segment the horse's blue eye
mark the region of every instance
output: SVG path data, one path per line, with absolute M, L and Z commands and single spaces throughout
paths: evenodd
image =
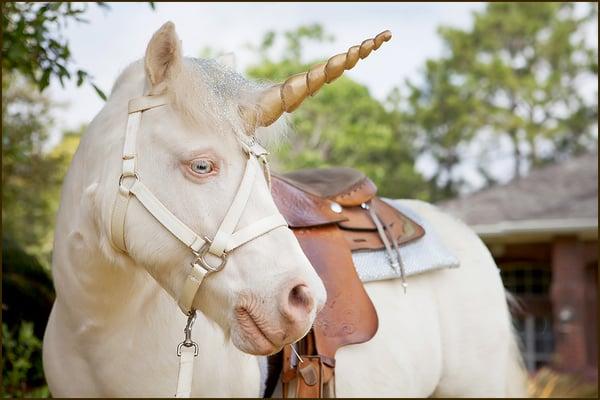
M 214 168 L 212 162 L 208 160 L 204 159 L 198 159 L 200 160 L 196 160 L 191 163 L 191 168 L 195 173 L 200 174 L 207 174 L 212 172 Z

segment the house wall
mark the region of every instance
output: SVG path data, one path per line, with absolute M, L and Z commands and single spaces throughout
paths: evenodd
M 520 321 L 522 330 L 529 329 L 529 342 L 525 344 L 525 357 L 530 360 L 529 367 L 538 366 L 545 363 L 546 358 L 544 353 L 549 344 L 545 325 L 541 328 L 535 324 L 550 322 L 553 352 L 547 364 L 558 370 L 577 374 L 597 382 L 598 361 L 597 325 L 598 240 L 583 240 L 575 236 L 550 238 L 540 242 L 514 243 L 514 238 L 507 238 L 507 244 L 495 238 L 493 243 L 487 244 L 502 272 L 507 288 L 516 292 L 523 306 L 523 310 L 514 314 Z M 542 287 L 532 282 L 532 278 L 547 282 L 549 273 L 550 284 Z M 514 269 L 522 269 L 521 274 L 515 274 Z M 536 336 L 532 340 L 531 335 L 532 329 Z M 531 361 L 532 356 L 536 356 L 536 362 Z
M 597 279 L 589 279 L 597 274 L 597 253 L 590 250 L 597 249 L 597 242 L 582 242 L 573 237 L 555 238 L 553 245 L 552 258 L 553 279 L 551 293 L 555 323 L 556 351 L 556 359 L 553 365 L 558 369 L 588 376 L 597 369 Z

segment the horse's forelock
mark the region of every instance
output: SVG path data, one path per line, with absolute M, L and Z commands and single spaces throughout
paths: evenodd
M 186 121 L 194 126 L 201 126 L 212 131 L 223 132 L 233 130 L 237 132 L 242 131 L 243 125 L 237 110 L 240 104 L 251 104 L 257 90 L 246 80 L 239 75 L 227 70 L 211 60 L 203 60 L 186 58 L 184 62 L 184 68 L 174 77 L 169 81 L 169 93 L 173 107 L 179 112 Z
M 168 84 L 168 92 L 172 105 L 191 126 L 199 126 L 219 132 L 231 132 L 231 128 L 239 135 L 244 135 L 244 123 L 239 112 L 240 105 L 246 108 L 256 107 L 258 95 L 271 84 L 267 82 L 253 82 L 213 60 L 189 58 L 184 58 L 184 67 L 177 76 L 171 78 Z M 127 66 L 119 76 L 112 87 L 111 96 L 118 94 L 132 97 L 141 96 L 145 80 L 144 61 L 140 59 Z M 285 118 L 281 118 L 278 122 L 268 127 L 258 129 L 257 135 L 263 142 L 270 143 L 276 142 L 285 137 L 288 131 L 288 126 Z

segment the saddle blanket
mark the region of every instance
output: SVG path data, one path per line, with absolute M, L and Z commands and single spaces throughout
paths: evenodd
M 426 233 L 423 237 L 414 241 L 401 246 L 399 250 L 404 267 L 406 277 L 443 268 L 459 268 L 459 260 L 444 245 L 432 225 L 411 208 L 397 200 L 381 198 L 386 202 L 423 227 Z M 385 249 L 374 251 L 356 251 L 351 254 L 358 274 L 362 282 L 400 278 L 400 273 L 392 268 L 388 260 Z

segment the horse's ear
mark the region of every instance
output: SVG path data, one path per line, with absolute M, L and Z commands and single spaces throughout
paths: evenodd
M 236 71 L 236 58 L 234 53 L 232 52 L 228 52 L 230 53 L 225 53 L 218 56 L 217 55 L 216 61 L 220 64 L 224 66 L 233 71 Z
M 145 68 L 148 79 L 153 86 L 163 83 L 166 79 L 174 74 L 180 67 L 182 58 L 180 41 L 175 31 L 175 25 L 170 21 L 164 24 L 157 32 L 155 32 L 148 45 L 145 56 Z

